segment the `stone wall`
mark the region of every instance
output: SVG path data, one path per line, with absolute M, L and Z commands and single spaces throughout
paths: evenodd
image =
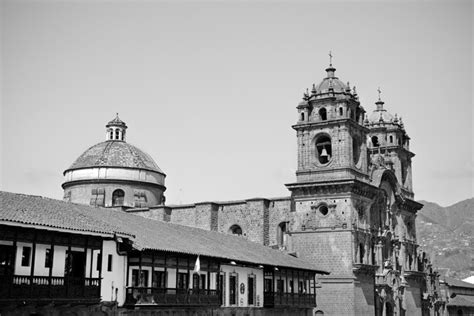
M 117 189 L 123 190 L 125 194 L 124 199 L 124 206 L 131 207 L 136 207 L 135 202 L 136 201 L 135 194 L 138 192 L 146 194 L 147 205 L 159 205 L 161 202 L 163 191 L 152 184 L 128 182 L 116 181 L 118 182 L 91 183 L 75 184 L 72 186 L 66 188 L 64 192 L 65 200 L 75 203 L 87 205 L 90 205 L 92 196 L 92 189 L 105 189 L 104 205 L 99 206 L 112 207 L 112 198 L 113 192 Z
M 375 299 L 374 276 L 369 274 L 358 273 L 354 282 L 354 309 L 355 315 L 375 315 Z
M 349 278 L 341 278 L 339 279 L 321 279 L 321 288 L 317 292 L 317 302 L 318 308 L 324 312 L 324 315 L 350 316 L 369 315 L 371 314 L 355 314 L 354 287 L 353 280 Z

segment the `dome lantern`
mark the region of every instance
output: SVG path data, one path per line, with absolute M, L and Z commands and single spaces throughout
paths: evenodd
M 115 118 L 107 123 L 106 128 L 106 140 L 110 141 L 114 140 L 115 141 L 125 141 L 126 132 L 127 126 L 119 117 L 117 113 Z

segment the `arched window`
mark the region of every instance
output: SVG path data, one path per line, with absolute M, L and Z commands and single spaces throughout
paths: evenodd
M 326 135 L 322 135 L 317 138 L 315 143 L 316 149 L 316 155 L 318 160 L 321 164 L 325 164 L 329 162 L 331 158 L 332 154 L 332 152 L 331 139 Z
M 365 244 L 361 243 L 359 245 L 359 263 L 364 263 L 365 252 L 364 245 Z
M 463 313 L 462 309 L 458 309 L 457 314 L 458 316 L 462 316 L 463 314 Z
M 393 137 L 391 134 L 389 137 L 389 141 L 392 145 L 393 141 Z
M 371 264 L 373 265 L 377 265 L 376 258 L 376 254 L 374 249 L 374 245 L 372 245 L 370 250 L 371 252 L 371 261 L 372 259 Z
M 357 165 L 358 164 L 361 152 L 361 143 L 358 137 L 353 137 L 352 143 L 353 151 L 353 160 L 355 165 Z
M 343 109 L 341 106 L 339 109 L 339 115 L 342 116 L 343 116 Z
M 301 115 L 301 119 L 299 120 L 304 121 L 305 117 L 304 112 L 302 112 Z
M 112 195 L 112 206 L 122 206 L 124 203 L 124 198 L 125 194 L 123 190 L 119 189 L 118 189 L 114 191 Z
M 405 161 L 402 161 L 401 164 L 401 171 L 402 181 L 402 185 L 405 185 L 406 180 L 408 171 L 407 164 Z
M 283 222 L 279 224 L 277 230 L 277 244 L 280 246 L 284 246 L 286 245 L 286 241 L 287 235 L 286 236 L 287 228 L 287 223 L 285 222 Z
M 113 138 L 113 129 L 110 129 L 109 135 L 109 139 L 112 140 Z
M 372 142 L 373 147 L 379 147 L 380 145 L 378 139 L 378 137 L 376 136 L 372 136 L 371 140 Z
M 321 120 L 323 120 L 323 121 L 327 120 L 327 112 L 325 108 L 321 108 L 318 113 L 319 113 Z
M 119 129 L 115 129 L 115 139 L 118 140 L 119 140 Z
M 240 226 L 238 225 L 234 225 L 229 228 L 229 233 L 236 235 L 242 235 L 242 230 Z
M 394 311 L 393 310 L 392 304 L 388 302 L 386 302 L 386 316 L 393 316 Z
M 122 131 L 121 140 L 123 140 L 125 139 L 125 130 Z

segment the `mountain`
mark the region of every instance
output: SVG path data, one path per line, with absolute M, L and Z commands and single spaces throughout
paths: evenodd
M 470 198 L 459 202 L 447 207 L 443 207 L 435 203 L 426 201 L 418 201 L 425 205 L 418 213 L 416 221 L 417 236 L 418 242 L 424 251 L 430 254 L 432 261 L 437 268 L 446 273 L 447 276 L 463 279 L 474 274 L 474 198 Z

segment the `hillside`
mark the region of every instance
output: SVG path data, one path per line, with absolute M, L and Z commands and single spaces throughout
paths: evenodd
M 449 276 L 461 279 L 474 274 L 474 197 L 447 207 L 442 207 L 435 203 L 424 201 L 418 201 L 424 205 L 422 210 L 418 212 L 416 223 L 418 242 L 425 251 L 430 254 L 435 266 L 442 269 Z

